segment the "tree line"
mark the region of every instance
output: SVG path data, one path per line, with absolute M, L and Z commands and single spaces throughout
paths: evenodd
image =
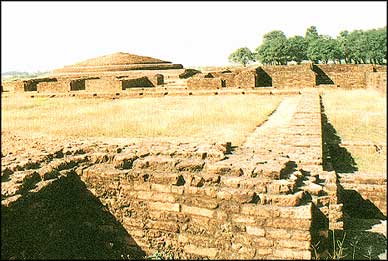
M 382 28 L 366 30 L 355 30 L 350 32 L 346 30 L 340 32 L 336 39 L 328 35 L 321 35 L 315 26 L 310 26 L 306 31 L 304 37 L 298 35 L 287 38 L 283 31 L 277 30 L 272 31 L 265 34 L 261 45 L 256 48 L 253 53 L 248 47 L 237 48 L 229 57 L 230 62 L 242 64 L 244 66 L 251 62 L 259 61 L 263 64 L 270 65 L 285 65 L 289 62 L 295 62 L 299 64 L 303 61 L 310 61 L 316 64 L 321 63 L 326 64 L 330 62 L 334 63 L 357 64 L 387 64 L 387 30 L 386 26 Z

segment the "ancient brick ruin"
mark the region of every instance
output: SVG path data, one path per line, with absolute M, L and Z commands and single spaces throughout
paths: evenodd
M 265 87 L 272 87 L 272 89 L 285 89 L 325 87 L 358 88 L 367 88 L 371 86 L 384 90 L 386 85 L 386 66 L 376 65 L 342 64 L 313 64 L 309 63 L 298 65 L 270 66 L 259 66 L 255 68 L 246 68 L 228 69 L 220 71 L 201 72 L 193 69 L 184 69 L 182 65 L 160 60 L 155 58 L 119 52 L 112 54 L 91 59 L 55 70 L 50 76 L 43 78 L 37 78 L 7 82 L 2 83 L 2 89 L 31 95 L 60 94 L 83 96 L 105 94 L 117 94 L 127 96 L 134 96 L 152 92 L 159 96 L 174 93 L 186 95 L 193 95 L 193 91 L 222 90 L 232 94 L 235 89 L 248 90 L 253 93 Z
M 236 147 L 227 141 L 220 143 L 194 143 L 190 142 L 136 139 L 92 139 L 68 140 L 57 138 L 50 140 L 14 136 L 9 138 L 13 144 L 2 143 L 2 238 L 6 239 L 2 245 L 2 258 L 55 258 L 120 259 L 124 257 L 139 258 L 160 251 L 171 254 L 173 258 L 248 259 L 309 259 L 327 256 L 329 231 L 346 229 L 347 215 L 362 203 L 372 213 L 379 212 L 382 218 L 386 218 L 386 176 L 363 173 L 336 173 L 331 163 L 330 152 L 324 132 L 326 124 L 323 107 L 317 87 L 377 88 L 386 93 L 386 66 L 366 65 L 320 65 L 264 66 L 201 72 L 154 58 L 121 53 L 115 53 L 55 70 L 49 77 L 3 83 L 4 90 L 11 90 L 32 96 L 73 96 L 111 98 L 124 97 L 162 97 L 168 95 L 235 95 L 248 94 L 285 96 L 282 103 L 266 122 L 249 135 L 243 145 Z M 56 246 L 66 243 L 63 251 Z
M 17 92 L 56 93 L 99 92 L 120 92 L 131 88 L 148 87 L 154 87 L 163 85 L 164 81 L 164 75 L 168 76 L 172 73 L 174 74 L 181 73 L 183 66 L 180 64 L 173 64 L 169 62 L 149 57 L 134 55 L 120 52 L 113 54 L 91 59 L 69 66 L 54 70 L 50 77 L 25 80 L 18 80 L 4 84 L 6 88 L 10 88 Z
M 58 139 L 49 141 L 49 146 L 43 139 L 25 140 L 15 136 L 14 147 L 2 146 L 2 221 L 15 223 L 20 225 L 27 216 L 35 220 L 45 220 L 44 227 L 38 222 L 39 231 L 49 225 L 53 231 L 64 224 L 58 224 L 65 209 L 47 210 L 55 207 L 49 199 L 59 197 L 72 214 L 86 208 L 86 213 L 77 215 L 74 219 L 85 216 L 85 220 L 64 222 L 77 225 L 77 229 L 98 238 L 98 249 L 105 249 L 98 257 L 120 258 L 121 254 L 137 257 L 151 254 L 158 250 L 170 253 L 174 258 L 249 259 L 309 259 L 326 255 L 329 229 L 343 229 L 346 224 L 343 207 L 345 195 L 355 188 L 364 188 L 360 193 L 374 203 L 386 216 L 386 177 L 357 176 L 356 181 L 348 175 L 338 175 L 330 166 L 330 159 L 325 156 L 325 147 L 322 136 L 323 125 L 320 95 L 315 91 L 303 91 L 302 93 L 285 97 L 277 110 L 265 123 L 248 136 L 244 144 L 237 148 L 228 142 L 211 144 L 137 139 L 126 139 L 99 140 L 88 139 L 69 141 Z M 16 231 L 25 231 L 20 236 L 34 237 L 37 232 L 32 226 L 22 227 L 2 227 L 2 237 L 7 239 L 8 244 L 2 244 L 2 258 L 20 257 L 21 250 L 16 243 L 19 239 Z M 41 245 L 54 243 L 32 240 L 29 252 L 24 255 L 28 257 L 37 257 L 36 250 L 47 258 L 54 257 L 57 250 L 52 253 Z M 79 255 L 76 245 L 71 247 L 75 252 L 61 255 L 71 258 Z M 85 250 L 82 254 L 86 258 L 96 257 Z M 92 214 L 100 218 L 87 219 Z M 49 212 L 58 215 L 49 217 Z

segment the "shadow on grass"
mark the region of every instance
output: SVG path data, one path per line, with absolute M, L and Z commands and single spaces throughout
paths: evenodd
M 367 219 L 386 219 L 385 215 L 381 211 L 381 210 L 374 205 L 369 199 L 365 199 L 355 190 L 346 190 L 344 189 L 341 194 L 341 201 L 343 204 L 343 210 L 350 218 Z M 368 229 L 370 228 L 372 227 L 368 227 Z
M 340 146 L 341 140 L 336 130 L 332 124 L 328 122 L 328 118 L 324 112 L 324 107 L 321 99 L 322 125 L 322 132 L 323 154 L 323 164 L 324 170 L 330 171 L 334 170 L 330 166 L 332 163 L 332 166 L 337 173 L 353 173 L 358 170 L 357 164 L 349 151 L 345 148 Z M 328 164 L 329 161 L 331 164 Z
M 75 173 L 71 173 L 66 177 L 62 178 L 38 192 L 29 194 L 9 207 L 2 207 L 1 214 L 1 259 L 108 259 L 122 260 L 122 256 L 137 259 L 144 257 L 145 253 L 136 244 L 133 239 L 115 218 L 101 203 L 97 198 L 92 195 L 85 185 Z
M 379 233 L 366 231 L 350 230 L 338 230 L 334 231 L 329 231 L 329 252 L 333 257 L 333 252 L 338 254 L 337 258 L 331 258 L 329 259 L 354 260 L 383 260 L 380 255 L 386 251 L 387 247 L 387 238 L 383 235 Z M 336 244 L 333 244 L 335 240 Z M 340 254 L 341 249 L 342 253 Z

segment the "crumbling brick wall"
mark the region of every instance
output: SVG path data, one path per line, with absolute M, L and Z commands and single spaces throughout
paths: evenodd
M 250 70 L 245 70 L 236 74 L 234 78 L 235 87 L 246 88 L 251 88 L 256 86 L 256 71 Z
M 58 81 L 45 82 L 41 82 L 37 84 L 37 90 L 39 93 L 44 92 L 51 93 L 55 93 L 68 92 L 72 89 L 70 87 L 70 83 L 68 80 L 60 79 L 56 80 Z
M 222 80 L 219 78 L 208 78 L 192 77 L 187 80 L 187 87 L 191 89 L 213 89 L 222 88 Z
M 187 82 L 187 87 L 195 89 L 215 89 L 224 87 L 241 88 L 251 88 L 256 86 L 256 72 L 252 70 L 240 70 L 238 71 L 234 71 L 210 72 L 206 74 L 198 74 L 193 77 L 189 78 Z
M 314 66 L 316 66 L 325 74 L 329 77 L 332 82 L 339 87 L 344 88 L 366 88 L 366 74 L 373 71 L 374 65 L 365 64 L 359 65 L 361 64 L 318 64 Z
M 238 152 L 231 152 L 231 143 L 199 144 L 147 141 L 137 142 L 127 141 L 120 144 L 93 141 L 92 145 L 86 141 L 73 141 L 69 144 L 55 143 L 55 148 L 40 150 L 34 147 L 33 158 L 25 151 L 15 160 L 14 153 L 9 153 L 2 147 L 2 171 L 2 205 L 8 207 L 36 185 L 43 184 L 66 173 L 77 173 L 89 190 L 123 226 L 131 237 L 125 237 L 127 245 L 138 246 L 149 255 L 157 250 L 168 251 L 176 258 L 251 259 L 312 259 L 314 253 L 312 246 L 325 237 L 329 223 L 340 224 L 341 207 L 337 199 L 337 190 L 335 174 L 322 171 L 322 147 L 320 105 L 317 92 L 306 95 L 290 98 L 287 103 L 292 115 L 273 129 L 258 128 Z M 331 219 L 336 222 L 326 222 Z
M 376 88 L 381 91 L 385 93 L 386 93 L 387 81 L 387 73 L 385 72 L 374 72 L 370 73 L 367 73 L 366 76 L 366 87 L 369 88 Z
M 272 87 L 277 88 L 291 88 L 312 87 L 316 87 L 316 74 L 312 70 L 312 64 L 303 64 L 301 65 L 290 65 L 268 66 L 261 66 L 260 68 L 271 78 L 272 82 Z M 263 85 L 260 82 L 259 85 Z M 268 82 L 268 78 L 266 81 Z

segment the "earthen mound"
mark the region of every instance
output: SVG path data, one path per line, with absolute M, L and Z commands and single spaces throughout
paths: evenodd
M 115 65 L 138 64 L 155 64 L 166 63 L 170 63 L 172 62 L 165 61 L 158 59 L 146 56 L 141 56 L 122 52 L 118 52 L 113 54 L 101 56 L 96 58 L 89 59 L 75 64 L 72 66 L 102 66 Z

